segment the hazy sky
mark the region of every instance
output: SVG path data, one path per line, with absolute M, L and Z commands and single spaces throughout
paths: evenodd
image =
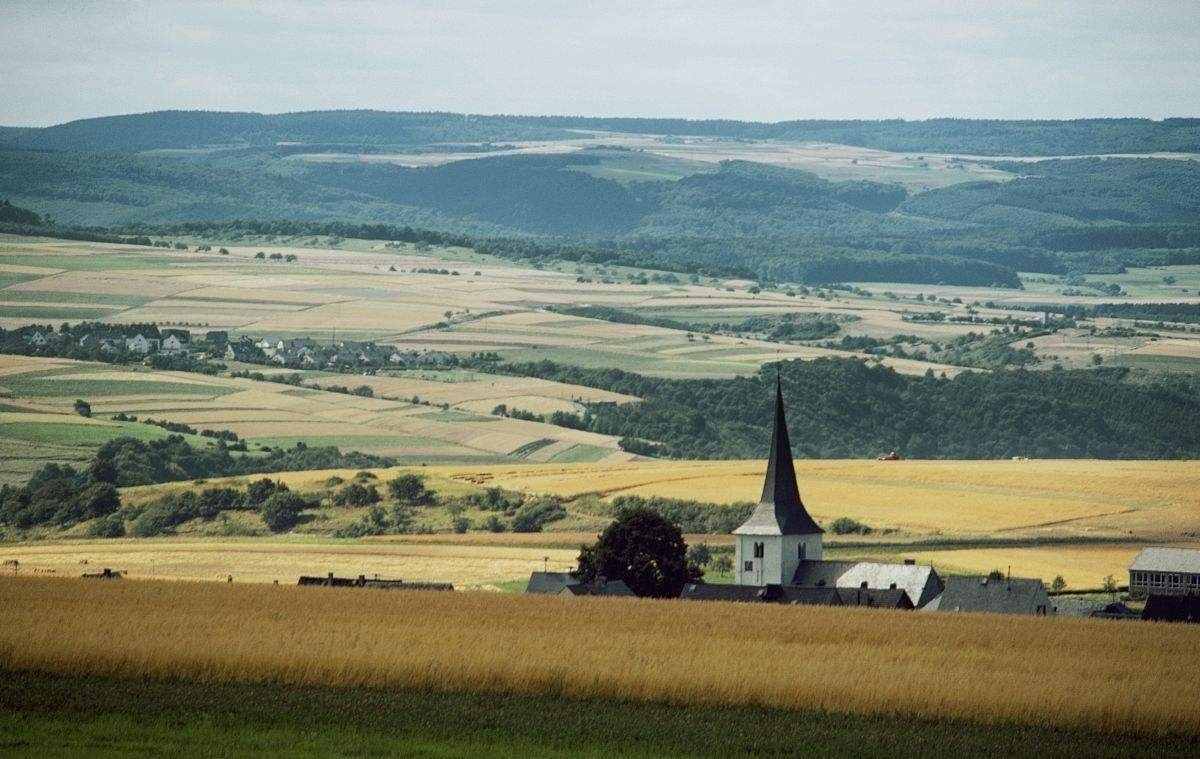
M 82 117 L 173 108 L 265 111 L 354 108 L 502 113 L 721 117 L 749 119 L 923 117 L 945 115 L 996 118 L 1200 115 L 1200 1 L 1080 0 L 1053 2 L 895 0 L 891 2 L 704 2 L 532 0 L 415 2 L 225 2 L 0 0 L 0 125 L 44 125 Z

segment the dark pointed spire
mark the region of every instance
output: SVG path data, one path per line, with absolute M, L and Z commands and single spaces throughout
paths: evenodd
M 774 426 L 768 464 L 762 494 L 758 505 L 748 520 L 736 530 L 735 534 L 771 534 L 792 535 L 820 533 L 824 532 L 808 513 L 800 497 L 796 480 L 780 379 L 777 373 Z

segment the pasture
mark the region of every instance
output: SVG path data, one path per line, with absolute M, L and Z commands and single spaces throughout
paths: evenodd
M 2 577 L 0 586 L 7 603 L 0 607 L 0 653 L 5 671 L 77 678 L 107 678 L 308 687 L 332 687 L 488 694 L 496 698 L 545 696 L 708 708 L 724 707 L 916 720 L 1100 734 L 1194 739 L 1200 732 L 1200 719 L 1192 706 L 1200 699 L 1200 661 L 1192 655 L 1200 641 L 1200 630 L 1188 625 L 1120 624 L 1093 620 L 990 617 L 979 615 L 596 598 L 514 597 L 480 593 L 375 592 L 339 589 L 125 581 L 117 583 Z

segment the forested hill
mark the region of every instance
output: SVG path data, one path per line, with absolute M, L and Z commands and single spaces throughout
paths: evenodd
M 351 110 L 277 114 L 195 111 L 167 111 L 86 119 L 40 129 L 0 129 L 0 140 L 20 149 L 101 152 L 126 152 L 158 149 L 240 145 L 263 146 L 286 142 L 392 145 L 556 139 L 572 136 L 571 130 L 597 130 L 659 135 L 719 137 L 737 139 L 778 139 L 831 142 L 886 150 L 1024 156 L 1173 152 L 1200 152 L 1200 119 L 1090 119 L 1050 121 L 939 119 L 916 121 L 805 120 L 768 123 L 747 121 L 545 116 L 472 115 L 437 112 L 394 112 Z
M 882 366 L 870 366 L 852 359 L 822 359 L 779 364 L 795 455 L 810 458 L 862 458 L 895 450 L 909 458 L 981 459 L 1027 456 L 1038 458 L 1200 458 L 1200 382 L 1191 377 L 1165 379 L 1151 386 L 1126 382 L 1124 370 L 964 373 L 952 379 L 904 376 Z M 726 380 L 673 380 L 647 377 L 613 370 L 586 369 L 543 363 L 504 368 L 508 371 L 641 396 L 642 404 L 594 406 L 591 430 L 621 436 L 630 449 L 684 458 L 765 458 L 770 438 L 775 366 L 764 367 L 759 376 Z

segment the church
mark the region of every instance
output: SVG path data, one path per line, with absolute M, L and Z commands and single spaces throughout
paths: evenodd
M 923 608 L 943 592 L 944 583 L 932 566 L 919 565 L 910 560 L 900 564 L 863 561 L 827 561 L 823 559 L 823 530 L 808 512 L 799 494 L 787 425 L 781 385 L 777 379 L 772 441 L 762 494 L 754 511 L 734 532 L 735 540 L 734 586 L 696 584 L 685 586 L 682 597 L 698 600 L 755 600 L 798 603 L 881 606 L 896 608 Z

